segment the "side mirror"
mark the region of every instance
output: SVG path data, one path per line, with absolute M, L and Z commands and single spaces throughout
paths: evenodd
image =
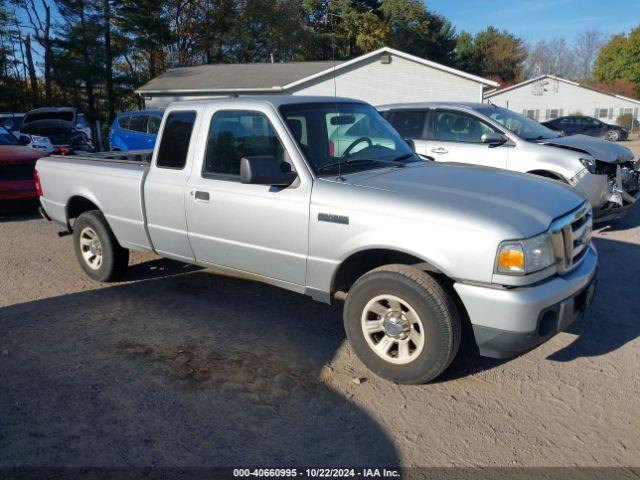
M 18 143 L 25 146 L 30 144 L 31 142 L 31 137 L 30 137 L 27 135 L 21 134 L 18 139 Z
M 292 171 L 290 165 L 285 162 L 280 162 L 271 156 L 252 156 L 250 157 L 242 157 L 240 165 L 240 177 L 241 183 L 277 186 L 288 186 L 292 184 L 297 177 L 297 173 Z
M 491 146 L 496 146 L 506 143 L 506 138 L 502 134 L 495 132 L 484 133 L 481 137 L 481 143 L 490 145 Z
M 416 146 L 414 140 L 407 138 L 404 139 L 404 140 L 409 147 L 411 148 L 412 152 L 416 153 Z

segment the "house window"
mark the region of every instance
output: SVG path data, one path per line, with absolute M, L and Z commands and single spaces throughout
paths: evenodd
M 608 109 L 606 108 L 599 108 L 597 112 L 597 118 L 607 118 L 608 116 Z
M 539 117 L 539 110 L 529 110 L 527 109 L 523 112 L 525 116 L 531 119 L 538 121 Z
M 550 109 L 549 111 L 548 118 L 550 119 L 554 119 L 559 117 L 559 110 L 557 109 Z

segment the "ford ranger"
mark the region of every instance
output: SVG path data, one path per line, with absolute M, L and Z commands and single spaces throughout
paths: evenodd
M 233 98 L 174 103 L 165 110 L 154 152 L 48 157 L 38 161 L 36 175 L 43 216 L 58 223 L 63 233 L 72 233 L 76 256 L 84 271 L 96 281 L 114 280 L 127 267 L 129 250 L 151 251 L 168 258 L 247 276 L 328 302 L 343 300 L 345 333 L 362 362 L 378 375 L 400 383 L 422 383 L 435 378 L 446 369 L 458 351 L 463 323 L 469 321 L 481 355 L 506 358 L 539 345 L 582 316 L 593 298 L 598 257 L 591 242 L 592 214 L 588 201 L 569 186 L 528 175 L 488 168 L 423 162 L 372 106 L 355 100 L 318 97 L 281 96 Z M 345 133 L 358 122 L 361 135 L 353 140 Z

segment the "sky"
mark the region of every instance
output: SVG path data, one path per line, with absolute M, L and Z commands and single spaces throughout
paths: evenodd
M 427 8 L 443 15 L 455 25 L 457 33 L 463 30 L 475 33 L 491 25 L 504 29 L 529 42 L 557 37 L 563 37 L 570 41 L 583 31 L 597 29 L 606 34 L 613 34 L 627 32 L 640 24 L 640 0 L 454 0 L 425 0 Z

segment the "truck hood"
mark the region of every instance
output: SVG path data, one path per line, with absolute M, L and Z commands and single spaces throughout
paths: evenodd
M 585 153 L 591 155 L 594 159 L 609 163 L 624 163 L 633 160 L 634 156 L 632 151 L 627 148 L 608 141 L 580 134 L 571 136 L 554 138 L 542 140 L 539 143 L 556 147 L 563 148 Z
M 353 185 L 383 190 L 415 200 L 424 202 L 426 210 L 437 208 L 445 209 L 457 213 L 457 217 L 463 219 L 469 215 L 479 219 L 485 219 L 487 224 L 506 223 L 520 231 L 525 238 L 545 231 L 554 220 L 579 207 L 586 200 L 577 191 L 559 182 L 526 174 L 521 174 L 504 170 L 458 164 L 426 163 L 418 165 L 393 169 L 367 176 L 363 175 L 355 175 L 351 182 Z M 349 176 L 344 179 L 350 181 Z

